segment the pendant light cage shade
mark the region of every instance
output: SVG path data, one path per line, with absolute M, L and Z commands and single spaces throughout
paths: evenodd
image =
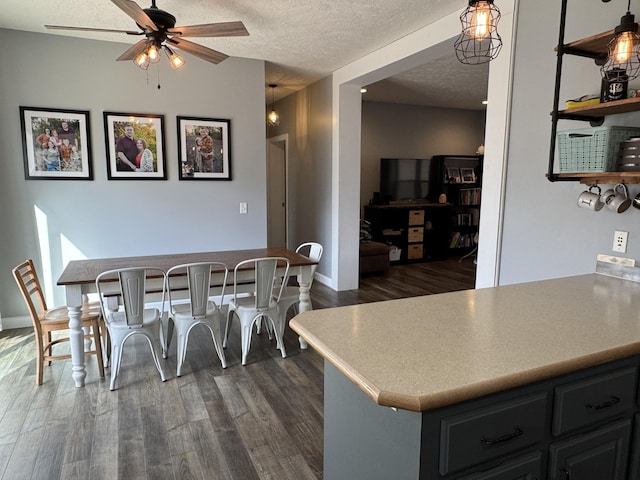
M 493 0 L 470 0 L 469 5 L 460 16 L 462 31 L 454 45 L 456 56 L 461 63 L 468 64 L 481 64 L 489 62 L 497 57 L 502 47 L 502 40 L 497 31 L 497 26 L 501 16 L 499 9 L 494 5 Z
M 267 124 L 272 127 L 277 127 L 280 123 L 280 118 L 275 108 L 274 91 L 277 86 L 276 84 L 268 84 L 271 89 L 272 93 L 271 112 L 267 116 Z
M 640 76 L 640 35 L 638 35 L 638 25 L 634 19 L 634 15 L 628 11 L 621 19 L 621 23 L 615 28 L 615 35 L 608 44 L 608 54 L 606 62 L 601 67 L 601 71 L 602 77 L 608 80 L 630 80 Z

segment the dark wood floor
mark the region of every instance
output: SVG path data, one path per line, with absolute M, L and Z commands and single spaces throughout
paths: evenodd
M 163 384 L 152 363 L 146 342 L 130 341 L 126 346 L 116 391 L 110 393 L 108 377 L 99 379 L 95 358 L 87 358 L 87 385 L 79 390 L 72 385 L 70 361 L 62 361 L 45 368 L 44 385 L 36 388 L 33 333 L 29 328 L 0 332 L 0 470 L 2 479 L 231 479 L 322 479 L 323 440 L 323 360 L 313 350 L 299 351 L 296 334 L 288 330 L 284 338 L 288 356 L 284 360 L 266 335 L 254 336 L 246 367 L 240 366 L 239 331 L 236 323 L 226 352 L 229 368 L 222 370 L 209 339 L 196 329 L 190 343 L 182 378 L 175 377 L 175 341 L 164 365 L 169 379 Z M 459 263 L 455 260 L 392 267 L 386 275 L 365 275 L 358 290 L 337 293 L 316 281 L 312 289 L 312 301 L 315 309 L 474 288 L 475 264 L 469 259 Z

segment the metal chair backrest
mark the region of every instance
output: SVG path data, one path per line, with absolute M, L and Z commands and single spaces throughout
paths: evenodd
M 237 264 L 234 270 L 234 299 L 237 299 L 239 280 L 238 275 L 240 271 L 245 270 L 249 264 L 253 264 L 254 274 L 254 286 L 255 308 L 258 310 L 265 310 L 269 308 L 273 305 L 274 297 L 274 288 L 277 278 L 288 278 L 289 266 L 289 259 L 282 257 L 262 257 L 243 261 Z M 278 293 L 275 301 L 279 300 L 285 283 L 281 282 L 278 288 Z M 277 272 L 279 266 L 285 268 L 284 273 L 280 276 Z
M 172 294 L 171 277 L 174 276 L 174 287 L 176 286 L 175 277 L 180 271 L 186 271 L 190 302 L 191 314 L 194 318 L 206 317 L 208 302 L 214 302 L 211 281 L 212 270 L 224 271 L 224 277 L 222 283 L 219 287 L 221 290 L 220 304 L 224 303 L 224 298 L 228 274 L 228 268 L 225 264 L 218 262 L 201 262 L 197 263 L 184 264 L 173 267 L 167 271 L 168 296 L 170 305 L 172 304 L 171 292 Z
M 316 262 L 320 262 L 323 252 L 323 247 L 321 244 L 314 242 L 307 242 L 298 246 L 295 252 L 306 256 L 311 260 Z M 315 272 L 319 264 L 316 264 L 311 267 L 311 282 L 313 282 Z M 306 250 L 309 252 L 305 255 Z
M 166 275 L 163 270 L 155 268 L 136 267 L 126 268 L 106 271 L 101 273 L 96 279 L 96 286 L 100 297 L 103 310 L 104 318 L 108 318 L 104 309 L 105 293 L 102 285 L 107 277 L 117 276 L 119 283 L 119 293 L 122 299 L 125 315 L 127 325 L 131 327 L 141 326 L 143 323 L 146 297 L 147 293 L 147 279 L 151 272 L 155 276 L 162 277 L 162 309 L 164 311 Z

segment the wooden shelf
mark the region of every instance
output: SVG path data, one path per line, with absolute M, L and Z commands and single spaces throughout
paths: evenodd
M 590 58 L 602 58 L 607 56 L 608 50 L 608 44 L 615 34 L 614 29 L 577 40 L 564 45 L 564 53 L 573 55 L 586 56 Z
M 601 184 L 611 185 L 619 183 L 632 184 L 640 184 L 640 172 L 589 172 L 557 173 L 553 172 L 555 160 L 555 135 L 558 119 L 588 121 L 592 126 L 601 124 L 606 116 L 640 111 L 640 97 L 632 98 L 592 105 L 561 110 L 556 110 L 552 112 L 553 135 L 548 170 L 546 177 L 553 181 L 572 181 L 584 184 Z M 558 53 L 554 99 L 554 105 L 556 109 L 559 104 L 560 84 L 560 74 L 562 70 L 562 56 L 566 54 L 594 59 L 598 65 L 603 65 L 608 54 L 608 44 L 616 34 L 613 29 L 568 43 L 564 43 L 564 28 L 566 20 L 566 10 L 567 0 L 562 0 L 562 6 L 560 24 L 560 45 L 555 49 Z
M 578 172 L 574 173 L 558 173 L 554 174 L 554 178 L 561 181 L 578 181 L 583 184 L 614 185 L 618 183 L 631 184 L 640 184 L 640 172 Z
M 582 107 L 577 107 L 569 109 L 561 110 L 558 113 L 560 118 L 566 114 L 587 116 L 590 117 L 600 117 L 609 115 L 633 112 L 640 110 L 640 97 L 631 98 Z

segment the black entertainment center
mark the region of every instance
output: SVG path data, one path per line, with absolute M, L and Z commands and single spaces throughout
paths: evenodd
M 398 247 L 400 255 L 392 258 L 392 263 L 405 263 L 446 258 L 450 255 L 463 255 L 476 246 L 479 221 L 483 156 L 453 155 L 438 155 L 431 158 L 380 158 L 380 192 L 376 192 L 371 202 L 364 209 L 364 219 L 371 223 L 373 240 Z

